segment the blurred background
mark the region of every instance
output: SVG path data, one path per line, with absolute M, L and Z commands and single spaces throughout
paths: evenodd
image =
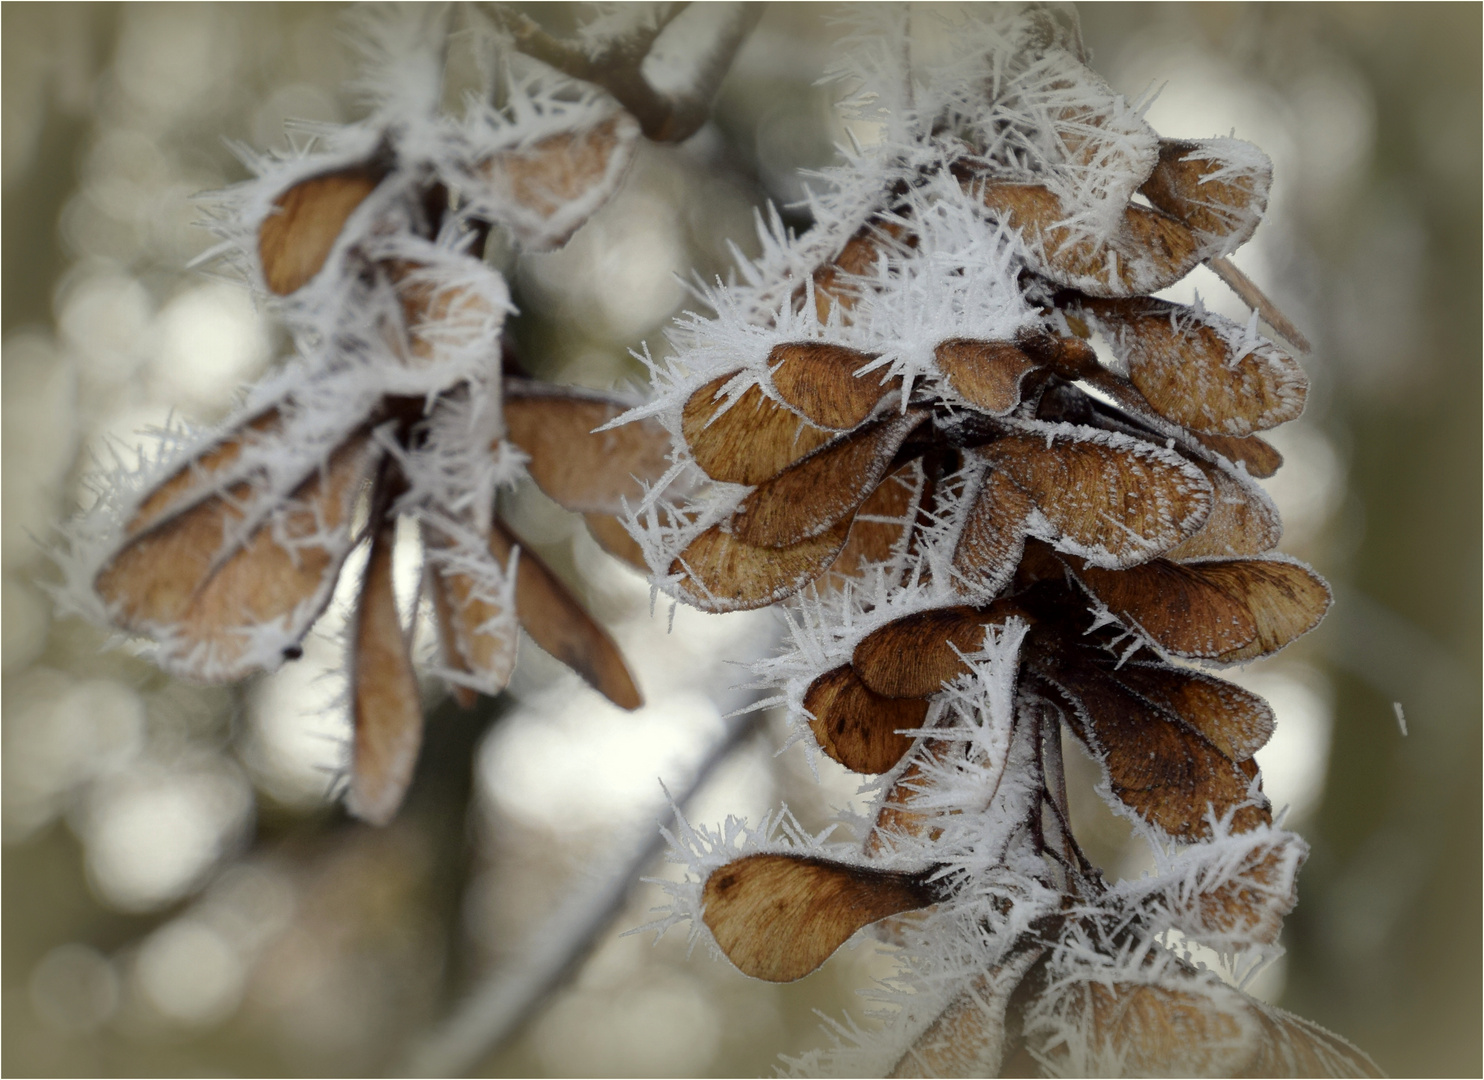
M 242 289 L 185 267 L 209 245 L 190 197 L 245 177 L 226 141 L 283 147 L 285 119 L 353 119 L 343 85 L 352 68 L 339 5 L 11 5 L 3 6 L 3 1071 L 13 1075 L 354 1075 L 460 1060 L 485 1075 L 754 1075 L 823 1040 L 814 1011 L 861 1014 L 854 992 L 888 963 L 874 945 L 857 946 L 796 985 L 756 984 L 672 934 L 628 936 L 662 893 L 630 879 L 669 873 L 650 843 L 667 803 L 708 769 L 686 813 L 702 824 L 786 804 L 816 829 L 855 795 L 851 778 L 822 761 L 819 784 L 774 717 L 737 733 L 721 716 L 748 699 L 735 663 L 771 649 L 778 629 L 771 616 L 652 612 L 645 581 L 599 550 L 577 521 L 531 490 L 510 499 L 508 514 L 616 633 L 649 704 L 621 714 L 527 642 L 510 693 L 461 714 L 430 680 L 428 741 L 406 810 L 381 831 L 350 822 L 327 795 L 349 731 L 339 710 L 344 596 L 308 641 L 304 659 L 272 677 L 229 689 L 179 685 L 78 620 L 55 618 L 45 591 L 55 525 L 91 498 L 83 477 L 173 414 L 210 422 L 283 353 L 285 339 Z M 1358 1042 L 1392 1075 L 1480 1072 L 1480 8 L 1475 5 L 1093 5 L 1081 12 L 1095 67 L 1128 96 L 1160 89 L 1148 116 L 1163 135 L 1247 137 L 1273 157 L 1277 176 L 1267 222 L 1235 259 L 1314 341 L 1308 414 L 1275 435 L 1288 464 L 1269 485 L 1287 524 L 1283 548 L 1315 565 L 1334 585 L 1336 605 L 1318 632 L 1238 678 L 1274 702 L 1280 729 L 1260 758 L 1273 797 L 1313 847 L 1283 939 L 1288 951 L 1253 990 Z M 842 135 L 822 74 L 845 6 L 773 4 L 739 57 L 709 125 L 682 147 L 644 147 L 622 193 L 562 251 L 506 264 L 521 313 L 513 327 L 528 365 L 541 377 L 593 387 L 638 386 L 642 370 L 626 355 L 687 302 L 675 274 L 725 272 L 727 238 L 753 251 L 752 208 L 801 196 L 799 169 L 828 164 Z M 1143 864 L 1121 830 L 1087 803 L 1084 826 L 1106 868 L 1135 875 Z M 1202 270 L 1171 294 L 1245 317 L 1226 287 Z M 580 13 L 565 5 L 530 5 L 537 20 L 566 31 Z M 610 894 L 619 906 L 594 935 L 582 928 Z M 538 990 L 554 970 L 567 971 L 554 994 Z

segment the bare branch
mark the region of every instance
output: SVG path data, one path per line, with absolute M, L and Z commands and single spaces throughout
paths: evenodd
M 1257 311 L 1260 317 L 1279 334 L 1305 354 L 1312 352 L 1312 347 L 1307 339 L 1297 328 L 1262 292 L 1254 282 L 1225 257 L 1210 259 L 1207 264 L 1212 271 L 1239 296 L 1249 308 Z

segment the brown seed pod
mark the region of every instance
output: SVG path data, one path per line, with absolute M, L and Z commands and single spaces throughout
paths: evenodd
M 1323 580 L 1302 564 L 1277 557 L 1174 563 L 1163 559 L 1121 571 L 1109 571 L 1087 566 L 1073 568 L 1078 579 L 1109 611 L 1171 654 L 1237 663 L 1275 652 L 1318 625 L 1331 603 L 1330 593 Z
M 186 469 L 165 482 L 134 517 L 142 525 L 99 570 L 93 584 L 118 626 L 159 640 L 161 666 L 185 678 L 217 682 L 233 681 L 260 669 L 263 659 L 252 654 L 255 634 L 273 626 L 290 643 L 303 635 L 328 603 L 342 563 L 351 546 L 350 520 L 361 486 L 370 479 L 382 454 L 366 433 L 352 437 L 333 454 L 324 469 L 308 476 L 287 500 L 248 520 L 245 513 L 257 494 L 248 481 L 215 490 L 206 471 L 190 467 L 191 484 L 184 483 Z M 199 459 L 219 471 L 242 450 L 231 438 Z
M 348 218 L 382 181 L 386 170 L 372 165 L 361 164 L 311 177 L 292 185 L 273 201 L 273 210 L 259 227 L 258 248 L 265 283 L 272 293 L 282 296 L 298 291 L 321 271 Z
M 1248 348 L 1242 327 L 1220 317 L 1166 301 L 1142 298 L 1118 300 L 1085 300 L 1081 308 L 1105 334 L 1114 353 L 1127 365 L 1130 380 L 1156 413 L 1194 432 L 1241 438 L 1298 418 L 1304 409 L 1309 380 L 1295 360 L 1274 345 L 1259 339 Z
M 577 673 L 595 689 L 621 708 L 633 710 L 644 703 L 617 646 L 538 556 L 498 520 L 490 532 L 490 552 L 502 566 L 508 565 L 515 546 L 521 547 L 516 566 L 516 605 L 518 621 L 537 645 Z
M 783 469 L 830 441 L 835 434 L 810 424 L 795 413 L 766 397 L 758 386 L 751 386 L 728 406 L 718 395 L 736 373 L 718 377 L 693 393 L 682 410 L 682 434 L 698 465 L 715 480 L 755 486 L 777 475 Z
M 928 710 L 926 699 L 888 698 L 873 692 L 862 682 L 850 665 L 846 664 L 820 675 L 810 685 L 803 699 L 803 706 L 813 717 L 810 724 L 822 751 L 854 772 L 872 774 L 890 771 L 912 746 L 912 738 L 896 732 L 921 727 Z
M 882 871 L 802 856 L 779 854 L 758 854 L 742 857 L 710 874 L 703 889 L 704 920 L 722 951 L 745 975 L 776 982 L 791 982 L 812 972 L 859 929 L 882 918 L 933 904 L 937 898 L 924 876 Z
M 823 533 L 787 547 L 765 547 L 747 544 L 716 525 L 695 537 L 669 567 L 669 574 L 679 576 L 678 587 L 689 602 L 707 611 L 720 612 L 764 607 L 794 594 L 826 571 L 844 547 L 852 523 L 848 516 Z
M 547 387 L 527 380 L 505 380 L 504 416 L 509 440 L 531 456 L 527 469 L 540 490 L 567 509 L 585 513 L 613 514 L 622 512 L 626 498 L 630 503 L 643 496 L 641 481 L 653 481 L 665 472 L 668 465 L 669 435 L 659 423 L 645 419 L 605 431 L 595 431 L 626 410 L 627 405 L 584 392 Z
M 1021 383 L 1026 375 L 1040 365 L 1016 345 L 1007 341 L 990 341 L 956 338 L 943 341 L 934 350 L 935 361 L 952 389 L 972 405 L 992 415 L 1005 415 L 1019 403 Z
M 842 437 L 792 465 L 751 492 L 730 522 L 733 535 L 744 543 L 775 548 L 788 547 L 824 533 L 855 512 L 881 482 L 901 446 L 925 417 L 920 409 L 880 420 Z
M 857 375 L 856 371 L 875 360 L 873 356 L 840 345 L 823 342 L 800 342 L 775 345 L 768 358 L 773 388 L 783 402 L 820 427 L 841 431 L 851 430 L 866 420 L 885 396 L 900 389 L 901 380 L 896 378 L 883 381 L 879 373 Z
M 1192 535 L 1209 516 L 1212 490 L 1198 468 L 1130 437 L 1057 432 L 1048 436 L 1008 435 L 977 450 L 979 456 L 1021 486 L 1061 539 L 1098 560 L 1125 567 L 1150 559 Z
M 416 677 L 397 610 L 392 575 L 392 551 L 396 525 L 390 522 L 375 530 L 355 617 L 351 659 L 353 688 L 354 750 L 347 807 L 353 815 L 375 825 L 386 825 L 399 809 L 412 775 L 421 741 L 423 720 Z

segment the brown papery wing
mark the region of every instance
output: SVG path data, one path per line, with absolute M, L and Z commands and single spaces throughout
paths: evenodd
M 411 780 L 421 740 L 423 720 L 416 677 L 397 610 L 392 575 L 394 524 L 375 529 L 355 618 L 352 658 L 354 739 L 353 765 L 346 808 L 354 815 L 374 825 L 386 825 L 396 813 Z
M 1268 478 L 1276 474 L 1283 462 L 1282 456 L 1273 446 L 1257 436 L 1240 438 L 1191 432 L 1191 437 L 1202 446 L 1232 462 L 1244 465 L 1249 475 L 1259 479 Z
M 281 431 L 284 422 L 278 409 L 272 408 L 249 420 L 246 424 L 178 470 L 155 488 L 143 499 L 128 523 L 126 535 L 133 537 L 162 521 L 165 517 L 209 496 L 216 490 L 218 480 L 240 460 L 245 449 L 258 439 Z
M 442 662 L 450 670 L 466 674 L 470 671 L 458 643 L 458 632 L 455 626 L 452 602 L 441 575 L 435 572 L 428 575 L 428 589 L 432 602 L 433 612 L 438 634 Z M 457 683 L 450 683 L 450 692 L 461 709 L 474 708 L 478 698 L 478 692 L 468 686 Z
M 306 479 L 291 496 L 249 527 L 243 508 L 259 496 L 247 481 L 190 504 L 180 513 L 156 515 L 154 523 L 131 538 L 99 571 L 93 583 L 117 625 L 160 641 L 160 664 L 177 676 L 224 683 L 277 664 L 261 652 L 264 635 L 288 646 L 302 637 L 330 599 L 342 563 L 351 546 L 350 521 L 356 498 L 382 455 L 367 435 L 360 433 L 334 453 L 325 468 Z
M 461 561 L 449 564 L 430 557 L 429 575 L 436 614 L 447 628 L 444 632 L 444 652 L 450 667 L 473 677 L 478 691 L 493 696 L 499 694 L 509 682 L 516 664 L 519 638 L 517 620 L 509 605 L 506 573 L 508 558 L 499 561 L 491 552 L 463 551 Z M 437 528 L 427 528 L 423 534 L 431 556 L 444 544 Z M 465 707 L 472 704 L 474 689 L 456 686 L 454 693 Z
M 642 548 L 616 516 L 598 513 L 586 513 L 584 519 L 590 533 L 603 550 L 645 574 L 650 572 L 644 557 Z
M 720 612 L 764 607 L 791 596 L 825 572 L 844 547 L 852 522 L 848 516 L 824 533 L 787 547 L 765 547 L 748 544 L 715 525 L 695 538 L 672 564 L 669 573 L 679 576 L 678 587 L 690 602 L 706 611 Z
M 983 646 L 985 625 L 1003 621 L 1003 617 L 990 610 L 959 606 L 926 611 L 897 620 L 875 630 L 860 641 L 853 652 L 851 664 L 866 685 L 876 693 L 895 698 L 923 698 L 939 692 L 944 684 L 969 670 L 959 654 L 978 652 Z
M 1213 464 L 1199 461 L 1191 463 L 1201 470 L 1213 489 L 1212 512 L 1196 533 L 1167 551 L 1163 557 L 1175 561 L 1214 557 L 1235 557 L 1261 554 L 1274 548 L 1281 538 L 1282 524 L 1276 507 L 1256 484 Z
M 577 393 L 527 392 L 514 380 L 507 380 L 504 410 L 508 438 L 531 457 L 527 469 L 540 490 L 567 509 L 579 512 L 612 514 L 622 512 L 625 498 L 631 503 L 643 496 L 640 481 L 654 481 L 666 471 L 670 439 L 664 428 L 653 420 L 639 420 L 608 431 L 595 431 L 626 410 L 627 406 Z
M 937 899 L 921 875 L 880 871 L 801 856 L 778 854 L 758 854 L 742 857 L 711 873 L 703 888 L 704 920 L 722 951 L 746 975 L 774 982 L 791 982 L 817 969 L 842 944 L 861 928 L 884 917 L 930 905 Z
M 1234 139 L 1189 140 L 1161 139 L 1159 161 L 1140 191 L 1159 209 L 1185 222 L 1214 254 L 1231 251 L 1249 239 L 1263 216 L 1272 179 L 1272 162 L 1254 145 Z
M 845 577 L 859 576 L 867 566 L 886 562 L 903 551 L 924 494 L 925 480 L 921 460 L 917 458 L 889 474 L 859 508 L 854 517 L 846 545 L 829 567 L 829 574 Z
M 1135 661 L 1122 665 L 1109 676 L 1126 688 L 1175 715 L 1200 732 L 1233 761 L 1247 760 L 1266 743 L 1274 730 L 1274 717 L 1271 709 L 1261 697 L 1233 684 L 1198 671 L 1156 663 Z
M 847 663 L 821 675 L 810 684 L 802 704 L 813 717 L 810 725 L 823 752 L 852 771 L 869 774 L 883 773 L 891 769 L 911 747 L 913 739 L 897 731 L 921 727 L 928 710 L 926 699 L 889 698 L 872 692 Z
M 1271 821 L 1267 806 L 1248 803 L 1248 775 L 1203 735 L 1177 717 L 1136 696 L 1095 667 L 1053 654 L 1036 657 L 1036 668 L 1077 705 L 1074 729 L 1105 769 L 1113 794 L 1140 816 L 1172 837 L 1191 840 L 1209 837 L 1208 809 L 1220 816 L 1235 810 L 1232 828 L 1242 832 Z
M 954 391 L 971 404 L 992 415 L 1005 415 L 1019 403 L 1021 383 L 1026 374 L 1038 367 L 1038 363 L 1013 343 L 1006 341 L 990 341 L 956 338 L 943 341 L 935 347 L 934 354 L 937 365 Z
M 1127 364 L 1130 380 L 1157 413 L 1191 431 L 1241 438 L 1298 418 L 1303 412 L 1309 380 L 1296 361 L 1261 337 L 1247 343 L 1243 327 L 1219 317 L 1162 300 L 1139 298 L 1126 300 L 1087 301 L 1084 307 L 1107 336 L 1114 353 Z
M 751 386 L 724 411 L 725 399 L 717 396 L 734 374 L 719 377 L 694 392 L 683 407 L 682 433 L 698 465 L 715 480 L 757 486 L 834 438 L 834 433 L 812 425 L 788 409 L 767 398 L 758 386 Z
M 1330 604 L 1330 593 L 1324 581 L 1303 565 L 1278 558 L 1218 560 L 1175 564 L 1164 559 L 1118 572 L 1085 567 L 1075 571 L 1080 581 L 1112 613 L 1141 631 L 1159 646 L 1176 655 L 1235 662 L 1274 653 L 1319 624 Z
M 878 421 L 844 437 L 795 463 L 748 495 L 730 523 L 733 535 L 745 543 L 768 547 L 790 547 L 829 530 L 841 520 L 853 515 L 880 483 L 909 434 L 923 421 L 922 413 L 915 411 Z
M 827 323 L 832 308 L 836 303 L 847 316 L 857 302 L 857 286 L 850 278 L 867 275 L 877 264 L 884 238 L 902 238 L 907 230 L 901 225 L 893 222 L 875 221 L 862 227 L 844 246 L 834 261 L 816 270 L 813 276 L 816 312 L 820 324 Z
M 259 227 L 258 248 L 265 282 L 269 290 L 277 295 L 288 295 L 300 289 L 319 273 L 349 217 L 372 192 L 385 174 L 384 170 L 366 165 L 358 165 L 312 177 L 294 184 L 274 200 L 273 209 Z
M 1146 561 L 1189 537 L 1204 523 L 1211 509 L 1211 487 L 1197 469 L 1183 462 L 1175 463 L 1133 439 L 1110 442 L 1059 434 L 1051 440 L 1029 435 L 1008 435 L 978 450 L 979 455 L 1025 490 L 1060 538 L 1088 556 L 1124 567 Z
M 515 546 L 521 547 L 516 565 L 516 612 L 520 623 L 537 645 L 577 673 L 595 689 L 621 708 L 633 710 L 644 702 L 617 646 L 541 559 L 500 522 L 495 521 L 490 534 L 490 552 L 501 565 L 508 565 Z
M 853 429 L 869 417 L 883 397 L 900 388 L 901 378 L 883 380 L 880 372 L 858 375 L 856 371 L 875 360 L 873 356 L 840 345 L 823 342 L 780 343 L 771 350 L 768 360 L 774 389 L 782 401 L 820 427 L 843 431 Z
M 953 555 L 952 564 L 970 586 L 989 595 L 999 592 L 1013 574 L 1024 550 L 1026 520 L 1032 509 L 1030 495 L 999 471 L 989 471 L 983 476 L 981 484 L 971 503 Z

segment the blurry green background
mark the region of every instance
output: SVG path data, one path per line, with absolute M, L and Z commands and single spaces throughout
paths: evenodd
M 210 421 L 282 352 L 283 338 L 238 288 L 184 267 L 208 245 L 189 197 L 245 176 L 224 140 L 282 147 L 284 119 L 352 119 L 341 8 L 333 5 L 86 5 L 3 4 L 3 1062 L 7 1075 L 390 1073 L 457 1015 L 469 991 L 527 971 L 531 951 L 563 946 L 539 927 L 565 901 L 591 893 L 663 814 L 657 778 L 679 790 L 718 736 L 740 674 L 724 662 L 769 648 L 770 618 L 680 615 L 670 636 L 642 581 L 601 554 L 573 521 L 530 491 L 511 499 L 509 515 L 582 592 L 633 658 L 650 706 L 631 717 L 612 710 L 527 643 L 512 692 L 469 715 L 448 710 L 431 684 L 428 747 L 406 812 L 385 831 L 352 824 L 324 796 L 344 748 L 333 613 L 298 665 L 248 687 L 177 685 L 77 620 L 56 620 L 43 590 L 53 527 L 89 496 L 80 480 L 109 444 L 175 413 Z M 1280 734 L 1260 758 L 1272 792 L 1314 847 L 1283 940 L 1290 952 L 1254 989 L 1358 1042 L 1392 1075 L 1480 1072 L 1480 7 L 1476 5 L 1097 5 L 1081 12 L 1095 67 L 1129 96 L 1164 85 L 1148 116 L 1168 136 L 1239 135 L 1267 149 L 1278 173 L 1268 221 L 1237 259 L 1314 341 L 1309 414 L 1276 437 L 1289 462 L 1270 486 L 1289 526 L 1283 548 L 1312 562 L 1336 587 L 1330 619 L 1286 654 L 1241 676 L 1276 704 Z M 594 386 L 631 385 L 641 372 L 626 354 L 686 302 L 673 274 L 724 272 L 727 236 L 752 250 L 751 208 L 800 196 L 799 168 L 827 164 L 843 134 L 819 85 L 841 6 L 773 4 L 737 62 L 710 125 L 683 147 L 645 148 L 621 195 L 562 252 L 509 263 L 524 356 L 542 377 Z M 573 975 L 478 1071 L 493 1074 L 758 1074 L 821 1039 L 812 1008 L 839 1015 L 884 958 L 867 944 L 786 988 L 752 983 L 673 932 L 656 947 L 618 932 L 644 922 L 659 890 L 640 885 Z M 837 771 L 816 787 L 798 750 L 774 758 L 781 730 L 772 720 L 730 755 L 687 810 L 702 823 L 787 803 L 814 826 L 853 791 Z M 1139 858 L 1111 828 L 1097 840 L 1106 866 L 1133 873 Z M 1241 311 L 1204 270 L 1190 282 L 1215 309 Z M 530 7 L 555 29 L 571 27 L 571 7 Z

